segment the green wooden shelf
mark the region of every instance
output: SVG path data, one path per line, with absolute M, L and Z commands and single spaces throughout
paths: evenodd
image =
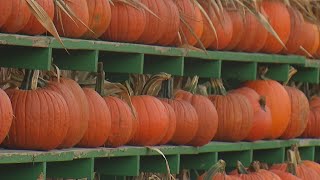
M 293 66 L 297 68 L 298 72 L 292 79 L 296 81 L 314 83 L 318 84 L 320 77 L 319 72 L 320 62 L 315 60 L 309 60 L 301 56 L 289 55 L 278 55 L 255 53 L 234 52 L 190 50 L 172 47 L 165 47 L 135 44 L 112 42 L 61 38 L 68 52 L 53 37 L 47 36 L 32 36 L 5 34 L 0 34 L 0 52 L 2 55 L 0 62 L 0 67 L 7 67 L 37 69 L 46 70 L 50 68 L 52 61 L 62 69 L 70 70 L 89 71 L 93 72 L 97 70 L 97 65 L 98 61 L 104 62 L 106 73 L 120 73 L 125 74 L 129 73 L 148 74 L 153 74 L 161 72 L 165 72 L 179 76 L 192 76 L 197 75 L 203 78 L 217 78 L 234 79 L 239 81 L 252 80 L 256 79 L 257 75 L 257 68 L 260 66 L 268 66 L 269 70 L 267 77 L 281 81 L 286 81 L 288 77 L 289 66 Z
M 93 178 L 95 172 L 107 176 L 115 176 L 119 177 L 130 176 L 137 176 L 141 172 L 167 173 L 164 159 L 155 151 L 147 147 L 124 146 L 117 148 L 94 148 L 90 149 L 82 148 L 76 148 L 50 151 L 46 152 L 21 150 L 10 150 L 0 149 L 0 177 L 6 177 L 11 180 L 17 180 L 22 177 L 29 179 L 35 179 L 40 176 L 46 177 L 63 178 Z M 228 170 L 233 169 L 237 160 L 241 160 L 245 165 L 249 165 L 250 161 L 257 160 L 269 163 L 279 163 L 284 162 L 287 148 L 296 143 L 299 145 L 302 158 L 310 160 L 319 160 L 320 152 L 320 140 L 312 139 L 293 139 L 291 140 L 281 140 L 233 143 L 223 142 L 213 142 L 202 147 L 178 146 L 158 146 L 156 147 L 164 153 L 169 163 L 170 167 L 172 173 L 177 174 L 182 169 L 191 169 L 199 171 L 209 169 L 219 159 L 224 159 L 228 164 Z M 12 173 L 15 171 L 20 173 Z

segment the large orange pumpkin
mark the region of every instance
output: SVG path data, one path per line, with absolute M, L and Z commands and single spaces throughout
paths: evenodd
M 254 112 L 253 124 L 250 132 L 246 138 L 245 139 L 245 140 L 252 141 L 261 140 L 269 137 L 270 136 L 270 132 L 272 125 L 272 121 L 271 114 L 270 110 L 268 106 L 266 106 L 266 101 L 264 97 L 260 97 L 258 93 L 253 90 L 253 89 L 245 87 L 241 87 L 243 88 L 235 89 L 237 90 L 233 91 L 241 94 L 248 98 L 249 101 L 253 108 Z
M 12 8 L 12 3 L 13 1 L 4 0 L 0 0 L 0 5 L 1 3 L 0 10 L 0 29 L 1 27 L 7 20 L 11 14 Z
M 262 7 L 266 13 L 266 16 L 270 24 L 278 35 L 283 43 L 286 44 L 289 38 L 290 34 L 290 30 L 291 24 L 290 19 L 290 15 L 286 6 L 282 1 L 278 0 L 270 0 L 266 1 L 262 1 Z M 269 34 L 262 50 L 263 52 L 270 53 L 276 53 L 280 52 L 283 48 L 283 47 L 279 41 L 270 33 Z
M 214 139 L 221 141 L 240 141 L 246 138 L 250 131 L 252 127 L 254 112 L 252 107 L 249 101 L 246 97 L 239 93 L 234 92 L 232 93 L 224 93 L 221 95 L 212 95 L 208 97 L 212 102 L 215 106 L 217 110 L 219 119 L 219 124 L 217 133 Z
M 81 37 L 91 39 L 96 39 L 98 38 L 106 31 L 110 24 L 111 20 L 111 9 L 110 4 L 108 0 L 85 0 L 87 1 L 89 16 L 89 21 L 88 25 L 89 29 L 85 31 L 87 32 Z
M 172 43 L 178 45 L 184 44 L 188 44 L 192 46 L 196 44 L 198 41 L 196 39 L 201 37 L 203 32 L 203 21 L 200 9 L 199 8 L 196 4 L 196 3 L 191 0 L 176 0 L 175 2 L 179 10 L 181 20 L 180 25 L 180 29 L 181 43 L 179 36 L 176 36 L 176 40 Z
M 209 20 L 206 18 L 203 13 L 201 13 L 203 21 L 203 32 L 200 38 L 201 44 L 202 42 L 203 47 L 207 48 L 215 41 L 216 37 L 214 33 L 215 33 L 213 27 L 212 28 L 209 21 L 210 20 L 212 24 L 215 22 L 219 21 L 219 20 L 214 9 L 211 4 L 211 2 L 202 0 L 199 2 L 205 11 L 209 18 Z M 201 48 L 201 46 L 199 42 L 198 42 L 196 46 Z
M 47 31 L 43 26 L 37 19 L 34 15 L 33 15 L 32 14 L 27 24 L 20 32 L 25 34 L 32 35 L 40 35 L 46 32 Z M 37 3 L 43 8 L 50 18 L 52 21 L 54 17 L 54 1 L 50 0 L 37 0 Z
M 117 1 L 112 3 L 114 4 L 111 7 L 111 22 L 109 27 L 107 30 L 101 37 L 103 40 L 107 40 L 121 42 L 133 42 L 137 41 L 142 34 L 145 28 L 146 24 L 146 15 L 144 10 L 143 9 L 134 7 L 123 2 Z
M 59 94 L 53 91 L 44 89 L 30 90 L 26 90 L 8 89 L 6 92 L 11 100 L 13 109 L 14 117 L 9 133 L 4 142 L 4 145 L 9 148 L 21 149 L 44 150 L 50 150 L 58 147 L 66 136 L 69 126 L 70 119 L 69 114 L 68 107 L 63 97 Z
M 215 168 L 213 169 L 208 170 L 208 172 L 213 170 L 214 173 L 211 174 L 205 173 L 200 176 L 198 176 L 197 180 L 201 180 L 208 179 L 208 178 L 214 180 L 240 180 L 242 179 L 238 177 L 233 175 L 227 175 L 225 171 L 226 164 L 223 160 L 219 160 L 212 168 Z
M 2 90 L 0 89 L 0 126 L 1 127 L 0 132 L 0 142 L 1 144 L 9 132 L 12 122 L 13 116 L 13 112 L 11 102 L 9 98 L 6 93 Z
M 218 128 L 218 116 L 216 108 L 214 106 L 207 97 L 200 95 L 193 95 L 192 93 L 180 90 L 175 96 L 175 98 L 180 99 L 182 99 L 188 101 L 195 109 L 197 113 L 198 117 L 199 124 L 195 137 L 188 143 L 189 145 L 198 146 L 202 146 L 208 143 L 212 140 L 216 133 Z
M 62 148 L 67 148 L 72 147 L 78 143 L 84 134 L 83 130 L 81 129 L 82 121 L 81 113 L 81 109 L 79 104 L 78 103 L 77 98 L 67 86 L 58 82 L 50 81 L 46 87 L 46 89 L 48 89 L 58 93 L 63 97 L 67 104 L 70 118 L 70 121 L 66 137 L 63 141 L 60 146 Z
M 61 36 L 73 38 L 79 38 L 87 32 L 87 27 L 89 23 L 89 12 L 87 2 L 86 0 L 67 0 L 69 1 L 64 1 L 67 6 L 72 10 L 76 17 L 71 19 L 64 11 L 57 6 L 56 5 L 55 12 L 54 23 L 56 27 L 58 32 Z
M 274 169 L 269 171 L 271 171 L 271 172 L 277 175 L 283 180 L 300 180 L 302 179 L 298 177 L 293 175 L 290 173 Z
M 106 143 L 107 146 L 116 147 L 121 146 L 127 144 L 130 140 L 131 136 L 134 132 L 133 133 L 134 124 L 136 123 L 132 113 L 129 106 L 122 100 L 118 98 L 109 96 L 105 96 L 104 99 L 106 103 L 109 108 L 111 115 L 111 131 Z
M 141 0 L 141 4 L 142 2 L 148 9 L 154 13 L 154 14 L 149 13 L 151 12 L 146 12 L 146 25 L 144 30 L 141 36 L 139 37 L 138 42 L 140 42 L 146 44 L 155 44 L 163 35 L 168 27 L 167 26 L 168 22 L 166 21 L 176 20 L 174 19 L 164 19 L 167 17 L 168 11 L 167 7 L 165 3 L 166 0 Z
M 243 15 L 239 12 L 241 11 L 236 9 L 230 9 L 232 10 L 228 10 L 228 12 L 232 22 L 233 32 L 232 30 L 233 34 L 229 36 L 231 36 L 231 40 L 228 45 L 225 49 L 228 50 L 233 50 L 238 44 L 241 40 L 242 38 L 245 34 L 245 23 L 244 18 L 246 18 L 241 16 Z
M 170 142 L 176 130 L 176 122 L 177 124 L 176 115 L 174 109 L 167 103 L 166 102 L 162 102 L 165 107 L 166 108 L 169 119 L 169 127 L 165 135 L 159 144 L 166 144 Z
M 76 134 L 73 139 L 73 137 L 66 136 L 65 139 L 59 147 L 62 148 L 69 148 L 77 144 L 81 139 L 85 133 L 88 128 L 89 116 L 89 107 L 88 102 L 86 96 L 80 86 L 73 80 L 65 78 L 60 78 L 60 83 L 68 87 L 73 94 L 76 98 L 76 102 L 80 107 L 80 111 L 78 112 L 80 115 L 80 119 L 76 122 L 74 121 L 70 122 L 72 123 L 72 127 L 73 129 L 74 127 L 74 133 L 76 133 Z M 72 122 L 73 122 L 76 124 L 73 124 Z
M 130 144 L 135 145 L 155 145 L 159 144 L 165 135 L 169 128 L 169 118 L 165 108 L 161 101 L 154 97 L 145 95 L 143 96 L 132 96 L 132 103 L 136 110 L 138 118 L 137 119 L 137 129 L 133 137 L 130 142 Z
M 162 21 L 164 22 L 166 27 L 165 31 L 160 38 L 156 43 L 156 44 L 163 45 L 168 45 L 174 41 L 179 31 L 180 23 L 180 16 L 179 11 L 177 5 L 172 1 L 174 0 L 165 0 L 164 3 L 168 11 L 164 16 Z
M 308 34 L 305 34 L 303 28 L 304 22 L 303 15 L 296 9 L 292 7 L 288 7 L 288 11 L 290 15 L 291 26 L 290 35 L 288 40 L 286 44 L 286 49 L 283 49 L 283 52 L 286 53 L 291 54 L 295 53 L 300 50 L 300 45 L 301 47 L 304 43 L 305 39 L 304 37 Z
M 303 92 L 296 88 L 285 86 L 285 88 L 290 98 L 291 104 L 291 117 L 288 125 L 286 129 L 282 135 L 280 137 L 283 139 L 288 139 L 295 138 L 301 135 L 305 129 L 307 125 L 310 111 L 309 109 L 309 105 L 307 97 L 305 96 Z
M 6 14 L 4 10 L 4 14 L 5 16 L 1 18 L 5 18 L 7 19 L 5 23 L 3 25 L 2 23 L 1 30 L 3 32 L 12 33 L 16 33 L 18 32 L 26 26 L 30 17 L 31 17 L 31 12 L 26 1 L 24 0 L 11 0 L 12 2 L 12 9 L 8 18 L 6 18 L 7 12 Z M 5 5 L 10 5 L 6 3 L 5 2 L 4 7 L 5 9 Z
M 186 101 L 177 99 L 162 99 L 163 102 L 167 102 L 174 109 L 176 116 L 176 129 L 174 134 L 170 142 L 174 144 L 183 145 L 188 143 L 193 140 L 193 139 L 196 135 L 199 125 L 198 117 L 197 113 L 195 109 L 191 104 Z
M 316 102 L 318 98 L 317 99 L 313 98 L 312 98 L 310 102 L 310 112 L 308 118 L 308 122 L 306 127 L 302 135 L 302 137 L 311 138 L 319 138 L 320 136 L 320 110 L 318 106 L 316 105 L 311 105 L 319 102 Z
M 319 46 L 319 31 L 317 26 L 316 25 L 306 21 L 303 24 L 302 29 L 303 27 L 303 33 L 304 31 L 302 38 L 304 38 L 304 42 L 302 45 L 302 46 L 308 54 L 312 55 L 316 54 L 317 51 Z M 300 50 L 295 53 L 302 55 L 307 55 L 306 52 L 303 51 L 299 49 Z
M 218 18 L 220 18 L 220 20 L 213 21 L 216 30 L 217 36 L 218 37 L 209 47 L 209 49 L 213 49 L 222 50 L 226 48 L 228 46 L 232 39 L 233 31 L 233 24 L 228 12 L 226 11 L 222 11 Z
M 291 114 L 291 107 L 290 98 L 288 94 L 283 86 L 277 82 L 273 80 L 257 80 L 253 81 L 250 81 L 245 84 L 245 86 L 254 89 L 259 95 L 264 96 L 265 96 L 267 101 L 266 103 L 267 105 L 270 109 L 272 117 L 272 125 L 271 136 L 268 138 L 275 139 L 281 136 L 286 129 L 289 123 Z
M 89 114 L 90 112 L 89 124 L 88 128 L 85 133 L 81 140 L 78 144 L 77 146 L 84 147 L 98 147 L 104 145 L 110 133 L 111 125 L 111 117 L 109 109 L 103 98 L 95 91 L 91 89 L 87 88 L 84 88 L 83 90 L 86 96 L 89 106 Z

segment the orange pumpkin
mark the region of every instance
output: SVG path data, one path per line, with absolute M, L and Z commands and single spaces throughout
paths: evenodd
M 87 29 L 85 34 L 81 37 L 91 39 L 96 39 L 98 38 L 106 31 L 110 24 L 111 20 L 111 9 L 109 1 L 103 0 L 86 0 L 87 2 L 88 9 L 89 15 L 89 20 L 88 25 L 89 29 Z
M 132 6 L 125 3 L 123 2 L 117 1 L 112 3 L 115 4 L 111 6 L 111 22 L 109 27 L 105 33 L 101 36 L 101 39 L 119 42 L 133 42 L 137 41 L 142 34 L 145 28 L 146 24 L 146 15 L 144 10 L 140 8 L 132 7 Z
M 233 34 L 231 36 L 231 40 L 228 45 L 225 49 L 228 50 L 232 50 L 238 45 L 242 38 L 245 34 L 245 24 L 244 17 L 242 17 L 242 15 L 239 10 L 235 10 L 231 9 L 233 10 L 228 10 L 228 13 L 231 19 L 232 23 L 233 31 L 232 30 Z
M 262 7 L 265 12 L 266 12 L 266 16 L 270 24 L 278 35 L 281 40 L 285 45 L 289 39 L 290 33 L 291 24 L 290 19 L 290 15 L 286 6 L 282 1 L 278 0 L 269 0 L 267 1 L 262 1 Z M 263 52 L 270 53 L 279 53 L 283 48 L 283 47 L 279 41 L 270 33 L 269 33 L 266 41 L 262 50 Z
M 279 137 L 283 134 L 287 127 L 289 123 L 291 114 L 291 107 L 290 98 L 284 87 L 276 81 L 272 80 L 257 80 L 253 81 L 250 81 L 246 83 L 245 82 L 245 86 L 253 89 L 260 95 L 265 96 L 267 101 L 266 103 L 269 108 L 270 108 L 272 119 L 272 125 L 271 136 L 268 138 L 275 139 Z
M 208 170 L 208 172 L 214 170 L 212 174 L 206 173 L 205 173 L 200 176 L 198 176 L 197 180 L 201 180 L 208 179 L 208 178 L 214 180 L 240 180 L 242 179 L 238 177 L 233 175 L 227 175 L 225 171 L 226 163 L 222 160 L 220 160 L 212 167 L 216 169 L 212 169 Z
M 9 132 L 12 123 L 13 115 L 13 111 L 10 99 L 4 91 L 0 89 L 0 123 L 1 127 L 0 132 L 0 142 L 1 144 Z
M 159 144 L 165 135 L 169 128 L 169 118 L 167 112 L 166 114 L 166 109 L 162 103 L 156 97 L 149 96 L 143 95 L 145 96 L 132 96 L 132 103 L 137 112 L 137 129 L 133 137 L 130 142 L 130 144 L 135 145 L 155 145 Z
M 318 49 L 319 45 L 319 31 L 317 26 L 316 25 L 309 22 L 305 21 L 303 27 L 303 32 L 304 32 L 302 37 L 304 38 L 304 42 L 302 45 L 302 46 L 307 52 L 307 53 L 299 49 L 296 53 L 302 55 L 306 55 L 310 54 L 311 55 L 315 55 Z
M 2 8 L 4 8 L 7 10 L 3 12 L 4 17 L 0 17 L 6 19 L 5 23 L 1 25 L 1 32 L 12 33 L 16 33 L 23 29 L 27 24 L 31 16 L 31 12 L 26 1 L 20 0 L 11 0 L 12 2 L 12 9 L 10 12 L 10 16 L 8 17 L 6 17 L 7 15 L 6 11 L 10 10 L 9 9 L 9 7 L 5 7 L 10 5 L 6 3 L 5 3 Z M 1 1 L 1 7 L 2 5 L 3 1 L 2 3 Z
M 175 2 L 179 10 L 181 20 L 180 25 L 180 30 L 181 42 L 179 36 L 176 36 L 176 40 L 172 43 L 176 45 L 187 44 L 192 46 L 194 45 L 198 42 L 197 39 L 201 37 L 203 32 L 203 21 L 200 9 L 199 8 L 196 4 L 196 3 L 191 0 L 176 0 Z
M 174 109 L 176 116 L 176 129 L 174 134 L 170 142 L 174 144 L 183 145 L 187 144 L 188 143 L 193 140 L 193 139 L 196 135 L 199 126 L 199 122 L 197 113 L 195 109 L 191 104 L 186 101 L 177 99 L 161 99 L 161 101 L 168 103 Z
M 302 137 L 311 138 L 319 138 L 320 136 L 320 130 L 319 132 L 320 124 L 320 110 L 317 106 L 313 105 L 312 106 L 313 102 L 314 102 L 318 103 L 316 99 L 313 98 L 310 102 L 310 112 L 308 118 L 308 122 L 306 127 L 302 135 Z
M 31 15 L 30 20 L 29 18 L 27 25 L 19 32 L 21 33 L 31 35 L 40 35 L 46 32 L 47 31 L 43 26 L 37 19 L 34 15 Z M 37 3 L 43 8 L 50 18 L 52 21 L 54 17 L 54 1 L 50 0 L 37 0 Z
M 99 147 L 105 144 L 106 141 L 110 133 L 111 125 L 111 117 L 109 109 L 103 98 L 95 91 L 91 89 L 87 88 L 84 88 L 83 90 L 86 96 L 89 106 L 89 114 L 90 112 L 89 124 L 88 128 L 85 133 L 81 140 L 78 144 L 77 146 L 82 147 Z
M 309 113 L 309 111 L 310 113 L 308 100 L 304 93 L 296 88 L 285 86 L 285 88 L 290 98 L 291 104 L 291 117 L 288 125 L 286 129 L 282 135 L 280 137 L 283 139 L 288 139 L 295 138 L 301 135 L 307 126 Z
M 0 10 L 0 29 L 2 26 L 7 20 L 11 14 L 13 1 L 4 0 L 0 0 L 0 5 L 1 3 Z
M 305 34 L 303 28 L 304 22 L 303 15 L 296 9 L 292 7 L 288 7 L 288 11 L 290 15 L 291 27 L 289 39 L 286 44 L 286 49 L 283 49 L 283 52 L 289 54 L 293 54 L 300 50 L 300 46 L 304 45 L 305 39 L 304 37 L 308 34 Z
M 218 126 L 218 116 L 216 108 L 214 106 L 207 97 L 200 95 L 195 95 L 189 92 L 188 92 L 180 90 L 176 93 L 175 98 L 180 99 L 182 99 L 189 102 L 195 109 L 197 113 L 198 117 L 199 124 L 195 137 L 188 143 L 189 145 L 198 146 L 202 146 L 210 142 L 216 134 Z
M 239 93 L 243 95 L 248 98 L 249 101 L 253 108 L 254 112 L 253 124 L 250 132 L 246 138 L 245 139 L 245 140 L 252 141 L 261 140 L 269 137 L 270 136 L 270 132 L 272 125 L 271 113 L 269 108 L 270 107 L 266 106 L 266 101 L 264 97 L 260 97 L 258 93 L 253 90 L 253 89 L 245 87 L 244 87 L 237 89 L 233 92 Z
M 57 6 L 56 6 L 55 10 L 55 14 L 54 23 L 56 27 L 58 32 L 61 36 L 73 38 L 79 38 L 83 36 L 87 31 L 88 30 L 86 26 L 88 26 L 89 22 L 89 11 L 87 3 L 87 0 L 67 0 L 69 1 L 64 1 L 66 4 L 73 12 L 75 14 L 76 18 L 71 18 L 61 9 Z
M 283 180 L 300 180 L 302 179 L 298 177 L 293 175 L 290 173 L 274 169 L 269 171 L 271 171 L 271 172 L 277 175 Z
M 166 102 L 162 102 L 165 107 L 166 108 L 169 119 L 169 127 L 165 135 L 159 144 L 166 144 L 170 142 L 176 130 L 176 126 L 177 122 L 175 121 L 177 121 L 175 112 L 173 108 L 167 103 Z

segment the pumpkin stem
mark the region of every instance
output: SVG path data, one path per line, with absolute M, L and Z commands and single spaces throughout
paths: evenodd
M 249 174 L 249 173 L 240 161 L 237 161 L 237 170 L 239 174 Z
M 298 149 L 298 145 L 297 144 L 293 144 L 291 147 L 291 149 L 294 153 L 296 160 L 297 164 L 301 164 L 302 162 L 302 161 L 299 150 Z
M 287 156 L 288 160 L 287 165 L 287 171 L 292 174 L 295 175 L 296 175 L 297 163 L 296 159 L 295 152 L 289 149 L 287 152 Z
M 140 94 L 144 95 L 157 96 L 159 93 L 160 92 L 163 81 L 166 81 L 170 79 L 171 77 L 171 75 L 166 73 L 161 73 L 153 76 L 147 81 L 142 90 L 142 93 Z
M 32 88 L 32 82 L 35 70 L 25 69 L 25 74 L 23 80 L 21 84 L 20 89 L 25 90 L 31 90 Z
M 193 94 L 195 94 L 197 90 L 199 80 L 199 76 L 194 76 L 190 82 L 186 84 L 186 87 L 185 85 L 184 90 L 189 92 Z
M 293 68 L 295 67 L 290 66 L 288 77 L 287 81 L 284 82 L 283 85 L 287 85 L 293 76 L 298 72 L 297 69 Z
M 260 96 L 259 103 L 261 108 L 266 112 L 266 97 L 264 96 Z
M 218 173 L 225 173 L 225 169 L 226 165 L 225 161 L 221 160 L 220 159 L 217 163 L 210 167 L 210 168 L 205 174 L 203 179 L 206 180 L 212 180 L 214 176 Z
M 169 79 L 164 81 L 161 87 L 160 93 L 159 93 L 161 98 L 163 98 L 172 99 L 174 95 L 173 88 L 174 79 L 172 78 Z
M 258 69 L 258 76 L 260 76 L 256 79 L 267 80 L 269 79 L 267 78 L 266 75 L 268 71 L 269 70 L 267 66 L 260 66 Z
M 95 87 L 96 92 L 98 92 L 101 96 L 105 96 L 104 88 L 105 74 L 103 67 L 103 63 L 101 62 L 99 62 L 98 65 L 98 69 L 96 83 L 96 89 Z
M 269 167 L 267 163 L 260 163 L 260 169 L 269 170 Z
M 258 161 L 253 161 L 250 166 L 249 168 L 250 172 L 258 172 L 260 169 L 260 162 Z
M 226 95 L 227 93 L 226 89 L 225 88 L 223 85 L 222 79 L 212 79 L 211 82 L 212 87 L 215 93 L 215 94 Z

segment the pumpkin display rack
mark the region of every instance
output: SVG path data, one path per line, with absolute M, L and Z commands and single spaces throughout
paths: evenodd
M 7 34 L 0 34 L 1 53 L 0 66 L 14 68 L 49 70 L 52 63 L 65 70 L 73 70 L 93 72 L 97 71 L 98 62 L 103 62 L 106 73 L 127 75 L 131 73 L 140 74 L 153 74 L 164 72 L 177 76 L 198 76 L 202 79 L 211 78 L 220 78 L 241 81 L 256 80 L 260 67 L 269 67 L 266 77 L 280 81 L 288 81 L 290 67 L 297 69 L 297 73 L 291 78 L 295 81 L 319 84 L 320 61 L 309 60 L 302 56 L 291 56 L 235 52 L 212 51 L 202 52 L 178 48 L 96 41 L 63 38 L 63 42 L 67 51 L 53 37 L 39 36 L 31 36 Z M 123 179 L 127 176 L 137 176 L 141 172 L 167 173 L 165 161 L 159 153 L 148 147 L 125 146 L 117 148 L 75 148 L 62 150 L 42 151 L 8 150 L 0 149 L 0 179 L 16 180 L 21 179 L 36 179 L 40 177 L 61 178 L 85 178 L 92 179 L 95 173 L 101 174 L 101 179 Z M 220 142 L 212 142 L 202 147 L 180 146 L 158 146 L 157 148 L 163 152 L 169 163 L 171 173 L 176 174 L 182 169 L 189 169 L 199 171 L 207 170 L 219 159 L 224 159 L 227 163 L 229 168 L 234 168 L 236 164 L 232 164 L 239 159 L 245 166 L 254 160 L 270 163 L 276 163 L 285 161 L 286 149 L 295 143 L 299 144 L 302 158 L 316 161 L 320 161 L 320 140 L 312 139 L 294 139 L 292 140 L 280 140 L 232 143 Z

